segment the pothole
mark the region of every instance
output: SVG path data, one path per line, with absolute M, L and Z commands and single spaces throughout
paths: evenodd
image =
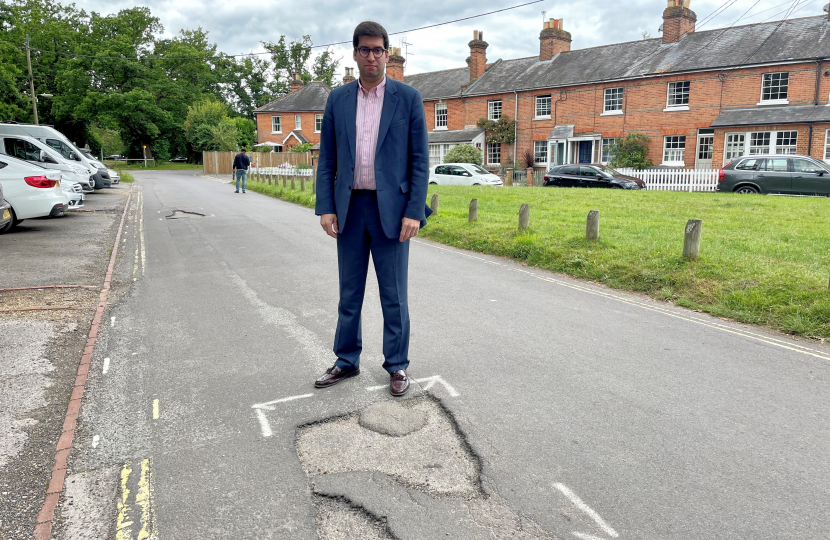
M 302 427 L 298 431 L 296 446 L 302 466 L 310 477 L 356 471 L 374 471 L 386 474 L 402 484 L 434 495 L 473 498 L 481 496 L 478 460 L 468 448 L 448 414 L 433 400 L 422 398 L 373 406 L 356 414 Z M 408 434 L 396 437 L 378 430 L 401 432 L 410 429 Z M 369 419 L 371 429 L 361 426 L 361 415 L 364 423 Z M 399 418 L 409 418 L 409 423 L 404 425 Z M 388 416 L 388 421 L 383 421 L 384 411 Z
M 184 219 L 196 217 L 205 217 L 205 214 L 177 209 L 173 211 L 173 213 L 165 217 L 168 219 Z
M 483 491 L 480 481 L 480 462 L 449 413 L 431 398 L 424 397 L 401 401 L 378 403 L 355 413 L 300 427 L 297 432 L 296 447 L 301 464 L 308 476 L 317 509 L 317 534 L 322 539 L 370 539 L 461 538 L 472 540 L 490 540 L 500 538 L 535 540 L 556 538 L 514 509 L 496 493 Z

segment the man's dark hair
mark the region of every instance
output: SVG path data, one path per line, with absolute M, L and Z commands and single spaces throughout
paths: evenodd
M 364 21 L 355 28 L 353 36 L 353 47 L 356 51 L 361 36 L 376 37 L 383 37 L 384 49 L 389 49 L 389 38 L 387 32 L 381 24 L 371 21 Z

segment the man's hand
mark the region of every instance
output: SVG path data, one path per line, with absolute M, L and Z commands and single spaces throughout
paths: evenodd
M 400 238 L 400 242 L 403 242 L 413 237 L 417 236 L 420 226 L 420 222 L 417 220 L 404 217 L 402 220 L 402 226 Z
M 336 214 L 322 214 L 320 218 L 320 223 L 321 225 L 328 235 L 334 238 L 337 238 L 337 234 L 339 233 Z

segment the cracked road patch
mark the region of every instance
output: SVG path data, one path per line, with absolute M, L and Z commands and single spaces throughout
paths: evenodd
M 172 214 L 165 216 L 166 219 L 184 219 L 196 217 L 205 217 L 205 214 L 194 212 L 176 209 Z
M 426 539 L 444 538 L 487 539 L 507 537 L 521 539 L 551 539 L 555 537 L 513 509 L 497 495 L 485 493 L 480 484 L 480 460 L 472 451 L 450 415 L 436 402 L 428 398 L 415 398 L 401 402 L 382 402 L 350 415 L 299 427 L 296 442 L 298 455 L 317 499 L 319 537 L 329 539 L 363 538 Z

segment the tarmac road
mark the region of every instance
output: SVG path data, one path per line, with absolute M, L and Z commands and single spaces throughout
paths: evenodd
M 375 279 L 370 273 L 363 323 L 364 349 L 361 375 L 328 390 L 313 390 L 312 381 L 333 362 L 331 347 L 336 320 L 337 280 L 335 242 L 324 234 L 313 211 L 254 193 L 236 194 L 227 182 L 183 172 L 136 172 L 135 193 L 115 279 L 133 286 L 109 313 L 94 355 L 54 538 L 262 539 L 267 538 L 550 538 L 670 540 L 826 538 L 830 514 L 830 391 L 830 348 L 702 315 L 495 258 L 453 249 L 419 239 L 413 242 L 410 259 L 411 377 L 419 381 L 394 411 L 427 425 L 399 438 L 377 434 L 352 415 L 374 404 L 392 402 L 381 365 L 381 317 Z

